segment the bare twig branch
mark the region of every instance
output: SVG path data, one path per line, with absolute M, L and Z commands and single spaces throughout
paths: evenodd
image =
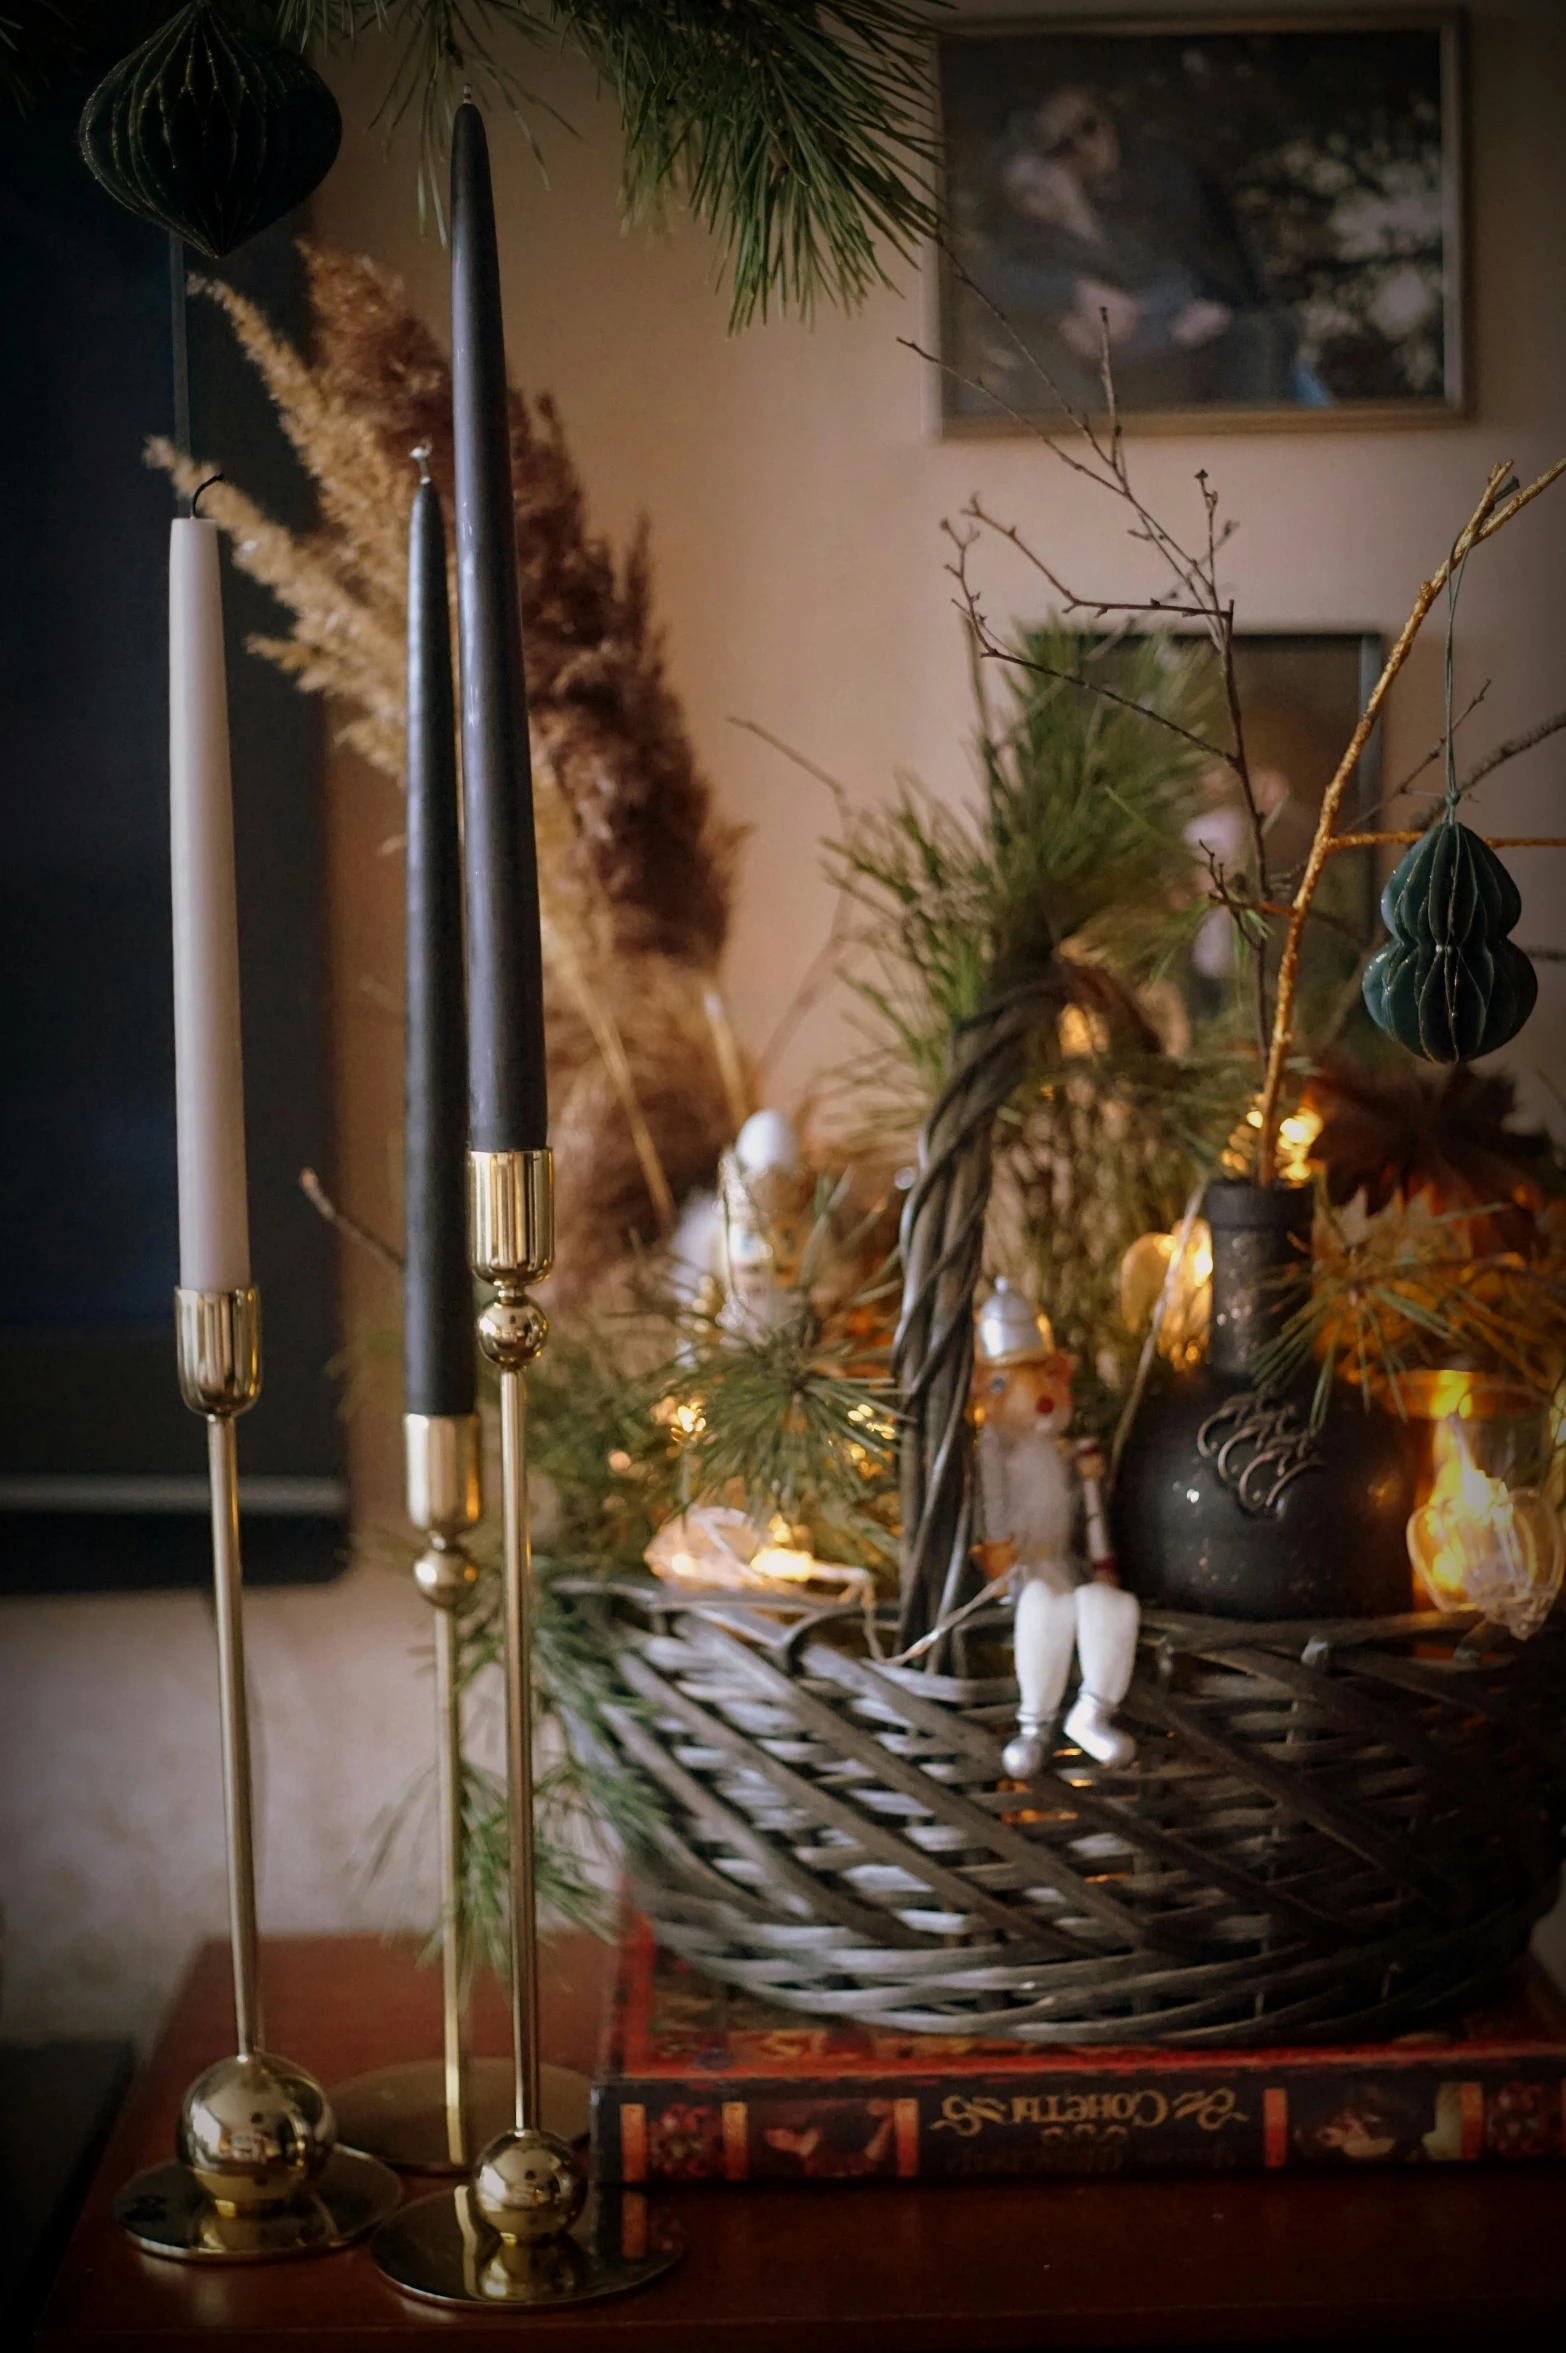
M 307 1167 L 299 1171 L 298 1182 L 301 1191 L 324 1221 L 365 1250 L 383 1266 L 400 1276 L 405 1264 L 402 1254 L 380 1236 L 337 1206 L 326 1192 L 313 1168 Z
M 765 1041 L 756 1060 L 758 1077 L 771 1072 L 807 1012 L 816 1004 L 837 975 L 849 937 L 851 895 L 841 884 L 835 894 L 833 911 L 826 938 L 809 963 L 793 995 Z M 849 832 L 852 814 L 850 796 L 841 782 L 791 745 L 756 722 L 731 716 L 730 724 L 750 732 L 831 792 L 844 833 Z
M 1417 779 L 1441 758 L 1446 749 L 1447 738 L 1444 732 L 1412 770 L 1378 802 L 1360 813 L 1367 820 L 1375 817 L 1409 792 Z M 1471 697 L 1469 703 L 1453 722 L 1452 731 L 1453 737 L 1487 696 L 1492 681 L 1486 680 Z
M 1459 797 L 1466 796 L 1482 780 L 1501 766 L 1566 727 L 1566 710 L 1562 710 L 1531 729 L 1502 743 L 1476 763 L 1459 785 Z
M 851 900 L 841 888 L 835 895 L 833 913 L 824 941 L 811 960 L 792 997 L 766 1039 L 757 1058 L 757 1074 L 770 1075 L 804 1017 L 838 977 L 849 940 L 849 912 Z
M 753 1106 L 742 1057 L 724 997 L 715 985 L 703 991 L 703 1010 L 706 1017 L 733 1130 L 737 1136 Z
M 756 721 L 731 715 L 728 723 L 739 729 L 752 734 L 813 778 L 827 789 L 836 803 L 840 819 L 846 822 L 851 811 L 851 796 L 841 781 Z
M 1003 523 L 986 510 L 976 494 L 961 511 L 997 536 L 1007 541 L 1046 581 L 1065 609 L 1085 613 L 1100 620 L 1112 614 L 1151 614 L 1161 618 L 1210 619 L 1206 604 L 1174 604 L 1158 597 L 1124 600 L 1088 597 L 1071 590 L 1026 541 L 1016 525 Z
M 1229 756 L 1223 748 L 1146 705 L 1098 680 L 1053 666 L 1026 655 L 996 636 L 981 606 L 971 580 L 967 561 L 974 537 L 963 538 L 949 522 L 942 525 L 956 552 L 955 561 L 945 567 L 960 591 L 953 604 L 969 625 L 982 657 L 1035 675 L 1053 678 L 1135 712 L 1186 741 L 1214 761 L 1227 764 Z

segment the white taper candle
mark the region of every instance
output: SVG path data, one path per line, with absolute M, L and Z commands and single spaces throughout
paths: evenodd
M 180 1281 L 185 1288 L 227 1291 L 250 1283 L 233 822 L 217 524 L 197 517 L 173 521 L 170 550 L 170 770 Z

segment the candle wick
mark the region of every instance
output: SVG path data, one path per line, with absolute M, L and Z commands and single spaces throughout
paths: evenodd
M 429 462 L 431 455 L 431 444 L 424 442 L 412 448 L 410 455 L 413 461 L 419 466 L 421 483 L 429 483 L 431 479 Z
M 463 103 L 468 104 L 473 103 L 473 92 L 471 84 L 465 82 L 463 88 Z
M 199 517 L 199 502 L 204 493 L 215 484 L 226 479 L 225 475 L 220 471 L 215 473 L 202 482 L 192 496 L 190 508 L 191 519 L 208 519 Z

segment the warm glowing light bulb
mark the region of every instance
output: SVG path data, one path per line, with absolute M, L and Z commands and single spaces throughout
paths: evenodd
M 1182 1250 L 1178 1233 L 1149 1233 L 1132 1244 L 1122 1259 L 1120 1285 L 1122 1317 L 1129 1329 L 1140 1332 L 1151 1322 L 1162 1297 L 1163 1310 L 1159 1328 L 1159 1351 L 1175 1365 L 1197 1362 L 1204 1351 L 1210 1322 L 1213 1261 L 1211 1231 L 1205 1220 L 1193 1219 Z
M 1284 1119 L 1279 1127 L 1278 1175 L 1284 1183 L 1303 1183 L 1309 1180 L 1311 1150 L 1320 1134 L 1323 1123 L 1319 1114 L 1307 1107 Z
M 1489 1477 L 1474 1459 L 1461 1410 L 1436 1426 L 1434 1437 L 1437 1468 L 1429 1499 L 1408 1521 L 1407 1544 L 1417 1574 L 1436 1607 L 1448 1611 L 1473 1609 L 1524 1639 L 1538 1631 L 1560 1591 L 1566 1559 L 1566 1530 L 1549 1500 L 1532 1488 L 1509 1489 L 1504 1481 Z
M 769 1544 L 757 1551 L 749 1565 L 754 1580 L 763 1583 L 770 1581 L 790 1583 L 807 1581 L 816 1574 L 818 1565 L 810 1553 L 792 1546 Z
M 1066 1059 L 1080 1059 L 1103 1054 L 1110 1044 L 1107 1025 L 1101 1015 L 1076 1003 L 1068 1003 L 1062 1009 L 1058 1019 L 1057 1032 L 1061 1053 Z

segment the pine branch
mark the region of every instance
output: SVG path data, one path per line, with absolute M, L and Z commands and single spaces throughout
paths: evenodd
M 523 45 L 546 51 L 564 45 L 592 63 L 616 97 L 625 135 L 623 202 L 628 219 L 656 218 L 671 200 L 682 203 L 715 234 L 731 278 L 731 325 L 741 327 L 775 306 L 808 317 L 819 299 L 856 307 L 885 278 L 883 247 L 907 261 L 936 226 L 928 120 L 927 14 L 909 0 L 539 0 L 265 0 L 256 9 L 293 45 L 346 46 L 372 30 L 389 35 L 397 53 L 378 118 L 388 127 L 416 112 L 420 134 L 420 204 L 441 216 L 441 169 L 455 103 L 466 83 L 511 111 L 531 141 L 530 114 L 555 111 L 519 79 L 507 53 Z
M 882 241 L 906 261 L 937 224 L 930 191 L 934 149 L 926 131 L 926 16 L 904 0 L 675 0 L 560 0 L 559 15 L 574 43 L 602 70 L 618 95 L 626 134 L 624 198 L 629 217 L 655 217 L 671 195 L 714 230 L 732 275 L 731 326 L 766 316 L 772 303 L 808 317 L 820 297 L 855 308 L 886 275 L 877 250 Z

